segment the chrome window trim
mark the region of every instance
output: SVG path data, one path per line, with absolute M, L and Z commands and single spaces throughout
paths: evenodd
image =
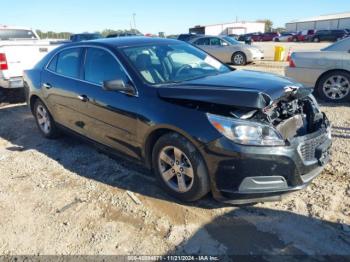
M 78 48 L 96 48 L 101 49 L 108 52 L 108 53 L 112 55 L 112 56 L 120 66 L 122 70 L 126 75 L 132 83 L 136 93 L 131 96 L 139 97 L 139 93 L 137 88 L 133 80 L 123 65 L 117 57 L 108 49 L 104 47 L 91 45 L 77 45 L 75 46 L 71 46 L 63 48 L 58 51 L 55 52 L 49 60 L 44 68 L 44 70 L 45 70 L 58 76 L 64 77 L 70 79 L 94 85 L 103 88 L 103 86 L 86 80 L 67 76 L 60 74 L 49 69 L 48 67 L 55 56 L 62 52 L 66 50 Z M 85 66 L 85 57 L 83 57 L 84 61 L 83 62 L 83 66 Z M 120 92 L 123 93 L 125 92 Z

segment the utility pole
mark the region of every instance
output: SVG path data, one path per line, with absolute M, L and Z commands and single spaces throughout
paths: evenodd
M 131 14 L 133 15 L 133 19 L 134 29 L 136 29 L 136 13 Z

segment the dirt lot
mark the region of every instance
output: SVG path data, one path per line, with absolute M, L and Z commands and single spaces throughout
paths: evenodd
M 331 254 L 350 255 L 350 109 L 349 104 L 337 105 L 323 104 L 322 108 L 332 121 L 334 142 L 331 162 L 323 173 L 305 190 L 288 195 L 281 202 L 263 203 L 248 207 L 233 207 L 218 203 L 209 196 L 202 200 L 191 205 L 180 203 L 169 197 L 159 188 L 153 176 L 142 167 L 123 159 L 112 159 L 73 137 L 65 136 L 57 140 L 46 140 L 40 136 L 33 118 L 24 104 L 11 104 L 0 107 L 0 254 L 173 254 L 210 254 L 225 255 L 236 254 L 327 255 Z M 264 63 L 252 65 L 245 69 L 263 70 L 278 73 L 283 73 L 283 64 Z

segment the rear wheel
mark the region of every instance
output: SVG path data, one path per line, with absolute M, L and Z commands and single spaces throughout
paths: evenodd
M 54 138 L 58 137 L 59 133 L 59 131 L 52 117 L 44 103 L 38 99 L 35 103 L 34 106 L 34 116 L 36 120 L 37 125 L 42 134 L 47 138 Z
M 200 199 L 210 191 L 209 178 L 203 158 L 191 142 L 182 136 L 176 133 L 170 133 L 161 137 L 156 143 L 153 149 L 152 160 L 153 168 L 160 183 L 165 190 L 171 195 L 182 201 L 194 201 Z
M 313 42 L 320 42 L 320 39 L 317 37 L 316 36 L 313 40 Z
M 349 101 L 350 97 L 350 74 L 346 72 L 342 71 L 335 71 L 326 74 L 320 78 L 317 85 L 317 89 L 319 97 L 323 100 L 331 102 L 340 102 Z
M 245 65 L 247 63 L 247 59 L 245 54 L 242 52 L 237 52 L 232 55 L 231 60 L 232 64 L 237 65 Z

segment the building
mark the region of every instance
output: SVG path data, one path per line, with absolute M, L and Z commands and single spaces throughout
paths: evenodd
M 261 22 L 232 22 L 230 23 L 225 23 L 209 25 L 201 26 L 199 25 L 189 29 L 189 33 L 193 33 L 211 35 L 222 35 L 237 34 L 237 35 L 256 32 L 264 32 L 265 30 L 265 23 Z
M 350 29 L 350 11 L 345 13 L 331 14 L 327 15 L 323 15 L 315 17 L 306 18 L 306 19 L 295 20 L 288 23 L 286 23 L 286 30 L 289 31 L 298 31 L 312 29 L 320 30 L 335 29 Z

